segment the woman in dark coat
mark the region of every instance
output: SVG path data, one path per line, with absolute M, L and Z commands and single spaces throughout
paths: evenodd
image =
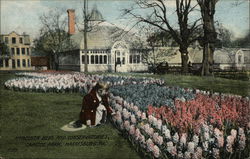
M 107 84 L 103 83 L 97 83 L 88 94 L 84 96 L 82 103 L 82 108 L 79 116 L 79 120 L 74 123 L 75 127 L 81 127 L 83 123 L 84 124 L 90 126 L 94 126 L 99 125 L 106 122 L 107 115 L 108 116 L 110 116 L 113 112 L 110 106 L 109 107 L 108 96 L 108 90 L 109 88 Z

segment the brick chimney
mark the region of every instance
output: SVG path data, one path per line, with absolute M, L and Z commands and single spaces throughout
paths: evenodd
M 70 35 L 75 34 L 75 10 L 73 9 L 69 9 L 67 10 L 68 14 L 68 32 Z

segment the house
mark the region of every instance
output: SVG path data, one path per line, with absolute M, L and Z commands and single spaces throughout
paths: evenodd
M 242 64 L 243 69 L 250 70 L 250 48 L 243 48 L 239 49 L 236 53 L 238 57 L 237 59 L 238 63 Z
M 85 51 L 86 53 L 88 71 L 91 72 L 101 71 L 120 72 L 148 71 L 148 65 L 143 62 L 144 61 L 145 53 L 150 54 L 151 58 L 157 58 L 157 62 L 168 62 L 169 66 L 181 66 L 181 55 L 178 47 L 155 47 L 153 53 L 151 48 L 135 46 L 135 42 L 138 38 L 136 35 L 128 32 L 111 23 L 107 22 L 96 6 L 91 11 L 89 24 L 91 28 L 89 32 L 87 32 L 87 49 L 85 49 L 83 30 L 81 25 L 75 22 L 75 11 L 72 9 L 68 9 L 68 33 L 71 35 L 70 40 L 74 47 L 59 54 L 59 69 L 67 70 L 71 70 L 83 72 L 85 71 Z M 217 48 L 214 53 L 214 68 L 221 70 L 229 70 L 233 69 L 242 70 L 250 70 L 250 56 L 249 49 L 243 48 Z M 189 53 L 189 62 L 191 62 L 194 69 L 199 69 L 201 66 L 203 54 L 203 50 L 196 44 L 188 49 Z M 159 55 L 154 55 L 159 53 Z
M 14 31 L 8 34 L 4 34 L 0 35 L 0 42 L 1 44 L 5 44 L 9 50 L 9 54 L 2 54 L 3 50 L 1 50 L 0 57 L 0 70 L 30 70 L 32 69 L 31 64 L 31 47 L 30 36 L 25 33 L 24 33 L 21 35 Z
M 250 49 L 248 48 L 219 48 L 214 50 L 214 67 L 215 69 L 224 70 L 233 70 L 231 69 L 238 70 L 250 70 Z M 156 61 L 161 62 L 168 62 L 169 66 L 181 66 L 181 54 L 178 50 L 180 49 L 177 47 L 157 47 L 159 48 L 155 48 L 155 50 L 156 54 L 160 52 L 165 52 L 165 56 L 153 55 L 157 57 Z M 189 53 L 189 60 L 194 68 L 195 69 L 199 69 L 201 66 L 203 55 L 203 49 L 198 47 L 192 48 L 191 47 L 188 49 Z
M 90 21 L 89 25 L 92 26 L 91 31 L 87 32 L 87 49 L 85 49 L 84 42 L 84 34 L 82 31 L 76 31 L 76 27 L 80 30 L 78 24 L 75 24 L 75 11 L 72 9 L 67 10 L 68 14 L 68 31 L 71 36 L 70 38 L 73 45 L 74 45 L 74 49 L 67 50 L 59 54 L 59 69 L 68 70 L 72 70 L 84 72 L 85 70 L 85 50 L 87 53 L 88 72 L 105 71 L 115 72 L 113 71 L 121 72 L 146 71 L 148 70 L 148 66 L 142 62 L 142 53 L 147 49 L 133 47 L 133 41 L 138 37 L 127 32 L 113 24 L 106 22 L 99 10 L 98 10 L 96 6 L 92 9 L 90 16 L 91 21 Z
M 222 70 L 250 70 L 250 49 L 248 48 L 218 48 L 220 49 L 216 49 L 214 53 L 214 67 L 219 69 Z M 200 54 L 201 56 L 199 60 L 200 61 L 195 61 L 196 63 L 201 62 L 202 62 L 202 51 Z

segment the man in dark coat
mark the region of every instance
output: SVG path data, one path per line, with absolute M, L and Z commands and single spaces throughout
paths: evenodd
M 108 116 L 110 116 L 113 112 L 110 106 L 109 107 L 108 96 L 108 85 L 104 83 L 97 83 L 88 94 L 84 96 L 82 103 L 82 108 L 80 113 L 79 120 L 74 123 L 75 127 L 81 127 L 83 123 L 84 124 L 90 126 L 94 126 L 99 125 L 106 122 L 107 115 Z

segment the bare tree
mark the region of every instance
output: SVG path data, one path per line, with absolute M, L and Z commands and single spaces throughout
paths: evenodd
M 242 48 L 250 48 L 250 30 L 248 30 L 248 33 L 242 38 L 237 39 L 233 42 L 233 46 L 235 47 Z
M 214 59 L 213 59 L 215 47 L 217 39 L 217 33 L 216 33 L 214 17 L 216 5 L 219 0 L 197 0 L 199 7 L 200 5 L 200 10 L 202 18 L 203 24 L 203 32 L 204 36 L 202 38 L 201 43 L 203 47 L 203 57 L 201 73 L 202 76 L 208 76 L 212 74 L 213 72 L 213 67 Z M 245 0 L 236 0 L 232 3 L 232 7 L 236 7 L 246 2 Z M 230 32 L 226 33 L 228 37 L 223 37 L 225 38 L 229 38 L 232 36 Z
M 213 57 L 215 48 L 215 44 L 217 39 L 217 35 L 215 27 L 215 23 L 214 19 L 215 9 L 216 3 L 220 0 L 197 0 L 201 10 L 201 14 L 203 22 L 203 29 L 204 35 L 202 39 L 203 53 L 203 57 L 201 75 L 203 76 L 207 76 L 212 74 L 213 70 L 213 64 L 214 62 Z
M 236 7 L 244 3 L 247 2 L 247 0 L 236 0 L 233 2 L 232 6 L 236 6 Z M 249 0 L 248 1 L 249 1 Z
M 151 48 L 151 50 L 149 50 L 146 52 L 142 54 L 142 58 L 144 62 L 145 62 L 150 66 L 152 67 L 154 75 L 155 73 L 155 69 L 157 65 L 157 54 L 155 48 L 157 39 L 156 41 L 156 37 L 155 34 L 148 34 L 147 43 L 148 41 L 148 46 L 152 47 Z
M 10 50 L 8 46 L 5 42 L 0 42 L 0 60 L 2 56 L 9 56 L 10 54 Z
M 168 46 L 166 49 L 166 41 L 171 42 L 169 41 L 173 39 L 171 37 L 168 33 L 163 32 L 157 28 L 156 27 L 152 27 L 152 25 L 141 25 L 139 31 L 138 35 L 139 34 L 144 34 L 144 36 L 140 36 L 140 38 L 132 43 L 132 48 L 138 49 L 145 48 L 147 48 L 142 50 L 142 62 L 147 64 L 152 72 L 155 73 L 157 65 L 162 62 L 166 62 L 166 58 L 175 55 L 178 50 L 173 48 L 174 47 Z
M 35 45 L 35 49 L 46 53 L 49 55 L 50 63 L 50 68 L 58 70 L 59 66 L 59 53 L 74 47 L 70 40 L 70 38 L 67 32 L 66 31 L 67 21 L 66 17 L 63 16 L 64 10 L 56 9 L 45 13 L 41 16 L 40 17 L 40 21 L 42 25 L 40 31 L 40 37 L 39 37 L 34 41 Z
M 189 21 L 189 17 L 190 13 L 196 9 L 197 5 L 198 4 L 192 5 L 191 4 L 191 0 L 176 0 L 176 12 L 178 24 L 177 28 L 170 24 L 170 18 L 167 14 L 168 10 L 168 3 L 172 1 L 168 0 L 137 0 L 136 3 L 139 8 L 152 10 L 151 14 L 147 16 L 143 16 L 142 14 L 138 14 L 135 10 L 137 10 L 133 7 L 129 9 L 125 9 L 124 11 L 125 15 L 130 15 L 135 18 L 137 19 L 137 23 L 141 23 L 141 22 L 149 24 L 158 28 L 164 32 L 166 32 L 170 34 L 175 41 L 179 46 L 179 50 L 181 54 L 182 68 L 183 73 L 188 72 L 188 48 L 193 42 L 197 40 L 199 36 L 195 31 L 199 26 L 198 22 L 199 24 L 200 19 L 196 19 L 191 24 Z
M 232 47 L 232 40 L 234 36 L 234 34 L 228 29 L 224 27 L 221 23 L 217 23 L 216 28 L 218 36 L 217 34 L 218 39 L 217 37 L 217 44 L 219 41 L 220 45 L 218 46 L 223 47 Z

